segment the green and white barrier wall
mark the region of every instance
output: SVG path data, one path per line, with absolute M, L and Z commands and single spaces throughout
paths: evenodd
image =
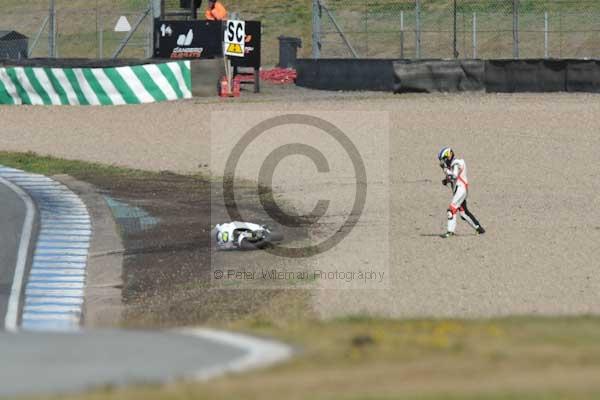
M 6 67 L 0 67 L 0 104 L 59 105 L 115 105 L 147 103 L 192 98 L 191 84 L 190 61 L 176 61 L 167 63 L 132 66 L 97 68 Z

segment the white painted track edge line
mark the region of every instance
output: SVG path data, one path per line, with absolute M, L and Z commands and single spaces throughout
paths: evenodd
M 18 331 L 18 325 L 20 298 L 22 293 L 25 271 L 30 248 L 33 228 L 35 215 L 35 207 L 32 200 L 26 192 L 8 180 L 0 176 L 0 183 L 6 186 L 19 196 L 25 204 L 26 208 L 26 215 L 24 221 L 18 250 L 17 261 L 14 273 L 13 281 L 8 302 L 4 325 L 7 331 L 14 332 Z
M 217 330 L 205 328 L 183 328 L 173 330 L 173 332 L 180 334 L 204 339 L 239 349 L 246 353 L 242 356 L 223 364 L 199 370 L 190 374 L 190 378 L 198 380 L 206 380 L 230 373 L 237 373 L 253 369 L 265 367 L 288 360 L 293 356 L 294 352 L 290 346 L 279 342 L 250 336 L 238 333 Z

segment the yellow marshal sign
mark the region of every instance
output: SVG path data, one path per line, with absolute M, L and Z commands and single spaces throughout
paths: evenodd
M 244 51 L 242 47 L 242 45 L 238 44 L 231 43 L 227 45 L 226 51 L 226 55 L 240 56 L 244 57 Z

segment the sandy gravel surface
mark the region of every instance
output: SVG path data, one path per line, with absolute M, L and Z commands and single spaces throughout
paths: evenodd
M 157 105 L 101 108 L 0 107 L 0 149 L 26 151 L 148 169 L 191 173 L 221 166 L 227 150 L 210 150 L 210 112 L 316 112 L 345 111 L 360 116 L 367 111 L 385 112 L 389 119 L 389 145 L 363 155 L 369 174 L 369 198 L 358 228 L 336 250 L 309 262 L 334 268 L 357 268 L 359 263 L 390 273 L 389 289 L 353 290 L 317 290 L 314 296 L 314 308 L 323 316 L 367 311 L 388 316 L 484 316 L 525 313 L 561 314 L 600 313 L 600 256 L 600 167 L 597 154 L 600 147 L 600 97 L 591 95 L 438 95 L 324 94 L 302 90 L 283 90 L 237 102 L 189 101 Z M 489 231 L 479 238 L 459 221 L 458 237 L 446 241 L 434 236 L 442 232 L 450 192 L 440 184 L 440 171 L 434 158 L 439 148 L 450 143 L 469 162 L 471 186 L 470 207 Z M 348 182 L 344 176 L 318 182 L 300 167 L 310 165 L 299 157 L 277 169 L 275 186 L 302 211 L 309 212 L 319 198 L 348 198 Z M 377 131 L 386 124 L 365 117 L 361 123 L 342 127 L 360 148 L 369 148 L 370 130 Z M 346 201 L 333 202 L 325 226 L 329 229 L 342 220 Z M 223 133 L 235 143 L 237 135 L 228 131 Z M 290 138 L 282 135 L 280 144 L 289 143 Z M 389 169 L 384 173 L 371 172 L 376 168 Z M 374 240 L 379 231 L 385 240 Z M 241 119 L 231 125 L 244 125 Z M 258 159 L 248 165 L 260 165 Z

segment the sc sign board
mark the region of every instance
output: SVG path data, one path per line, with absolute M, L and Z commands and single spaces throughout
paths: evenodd
M 224 35 L 224 54 L 228 56 L 244 57 L 245 51 L 245 22 L 238 20 L 228 20 L 226 24 Z

